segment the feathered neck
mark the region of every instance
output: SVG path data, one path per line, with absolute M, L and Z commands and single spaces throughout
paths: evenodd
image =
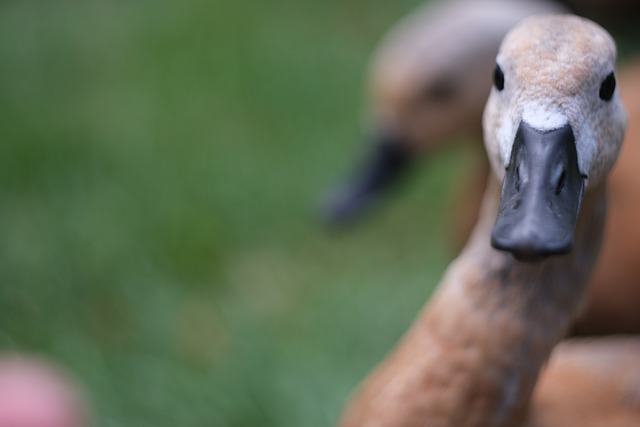
M 553 348 L 565 335 L 571 323 L 580 310 L 585 296 L 589 277 L 600 247 L 605 214 L 604 185 L 585 194 L 574 241 L 575 245 L 571 253 L 535 263 L 519 263 L 509 254 L 495 250 L 490 245 L 490 233 L 498 210 L 500 187 L 495 178 L 490 178 L 478 222 L 463 252 L 449 267 L 436 292 L 397 347 L 363 384 L 346 410 L 341 422 L 343 427 L 506 426 L 518 425 L 522 418 L 540 370 Z

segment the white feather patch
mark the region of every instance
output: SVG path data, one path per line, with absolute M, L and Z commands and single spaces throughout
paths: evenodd
M 538 131 L 544 132 L 559 129 L 569 123 L 567 117 L 558 110 L 549 106 L 536 103 L 527 103 L 523 110 L 522 120 Z

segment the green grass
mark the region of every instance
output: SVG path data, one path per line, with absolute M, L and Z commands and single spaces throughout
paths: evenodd
M 325 426 L 333 424 L 348 393 L 399 337 L 428 296 L 451 256 L 445 227 L 452 177 L 465 165 L 464 150 L 445 154 L 419 172 L 394 200 L 351 233 L 331 236 L 315 224 L 312 207 L 316 196 L 346 173 L 359 148 L 362 78 L 372 49 L 386 28 L 416 4 L 416 0 L 325 2 L 282 0 L 265 3 L 242 1 L 10 1 L 0 4 L 0 344 L 1 348 L 45 354 L 71 370 L 85 384 L 101 427 L 220 426 Z

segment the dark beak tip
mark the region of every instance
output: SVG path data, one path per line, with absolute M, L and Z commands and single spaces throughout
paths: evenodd
M 513 255 L 515 259 L 521 262 L 538 262 L 552 256 L 567 254 L 571 251 L 573 244 L 573 240 L 571 236 L 565 239 L 553 241 L 533 236 L 526 237 L 502 236 L 494 231 L 491 238 L 491 245 L 496 249 L 509 252 Z
M 409 170 L 414 154 L 395 138 L 391 137 L 380 136 L 376 143 L 372 145 L 366 153 L 359 168 L 355 172 L 344 184 L 321 197 L 318 208 L 320 221 L 329 227 L 340 228 L 353 225 L 371 209 L 385 194 L 398 185 Z
M 349 225 L 359 217 L 366 208 L 366 204 L 361 198 L 349 193 L 343 188 L 323 194 L 316 202 L 315 207 L 316 216 L 321 223 L 330 228 L 343 228 Z

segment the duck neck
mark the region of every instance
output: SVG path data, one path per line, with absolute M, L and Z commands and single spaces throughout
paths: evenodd
M 566 255 L 553 257 L 537 263 L 519 263 L 510 254 L 495 250 L 490 245 L 490 235 L 498 210 L 500 185 L 492 178 L 487 188 L 478 223 L 462 254 L 451 264 L 435 294 L 394 351 L 367 379 L 343 416 L 341 426 L 393 426 L 414 427 L 427 425 L 448 426 L 516 426 L 521 421 L 541 368 L 553 348 L 565 335 L 573 319 L 579 311 L 586 293 L 588 278 L 596 259 L 601 240 L 605 211 L 603 187 L 586 193 L 583 201 L 572 252 Z
M 491 406 L 492 411 L 486 411 L 486 419 L 474 425 L 508 426 L 518 422 L 525 409 L 541 368 L 555 345 L 564 338 L 573 320 L 579 312 L 585 299 L 589 277 L 597 258 L 602 238 L 605 214 L 605 196 L 604 185 L 585 194 L 576 230 L 574 249 L 567 255 L 552 257 L 537 263 L 518 262 L 511 254 L 493 249 L 490 245 L 490 234 L 496 217 L 499 201 L 499 184 L 493 179 L 488 186 L 477 226 L 461 255 L 449 268 L 441 286 L 418 320 L 416 326 L 429 336 L 429 341 L 461 355 L 448 360 L 464 370 L 467 377 L 466 385 L 460 391 L 471 405 Z M 469 358 L 469 352 L 475 354 L 476 358 Z

